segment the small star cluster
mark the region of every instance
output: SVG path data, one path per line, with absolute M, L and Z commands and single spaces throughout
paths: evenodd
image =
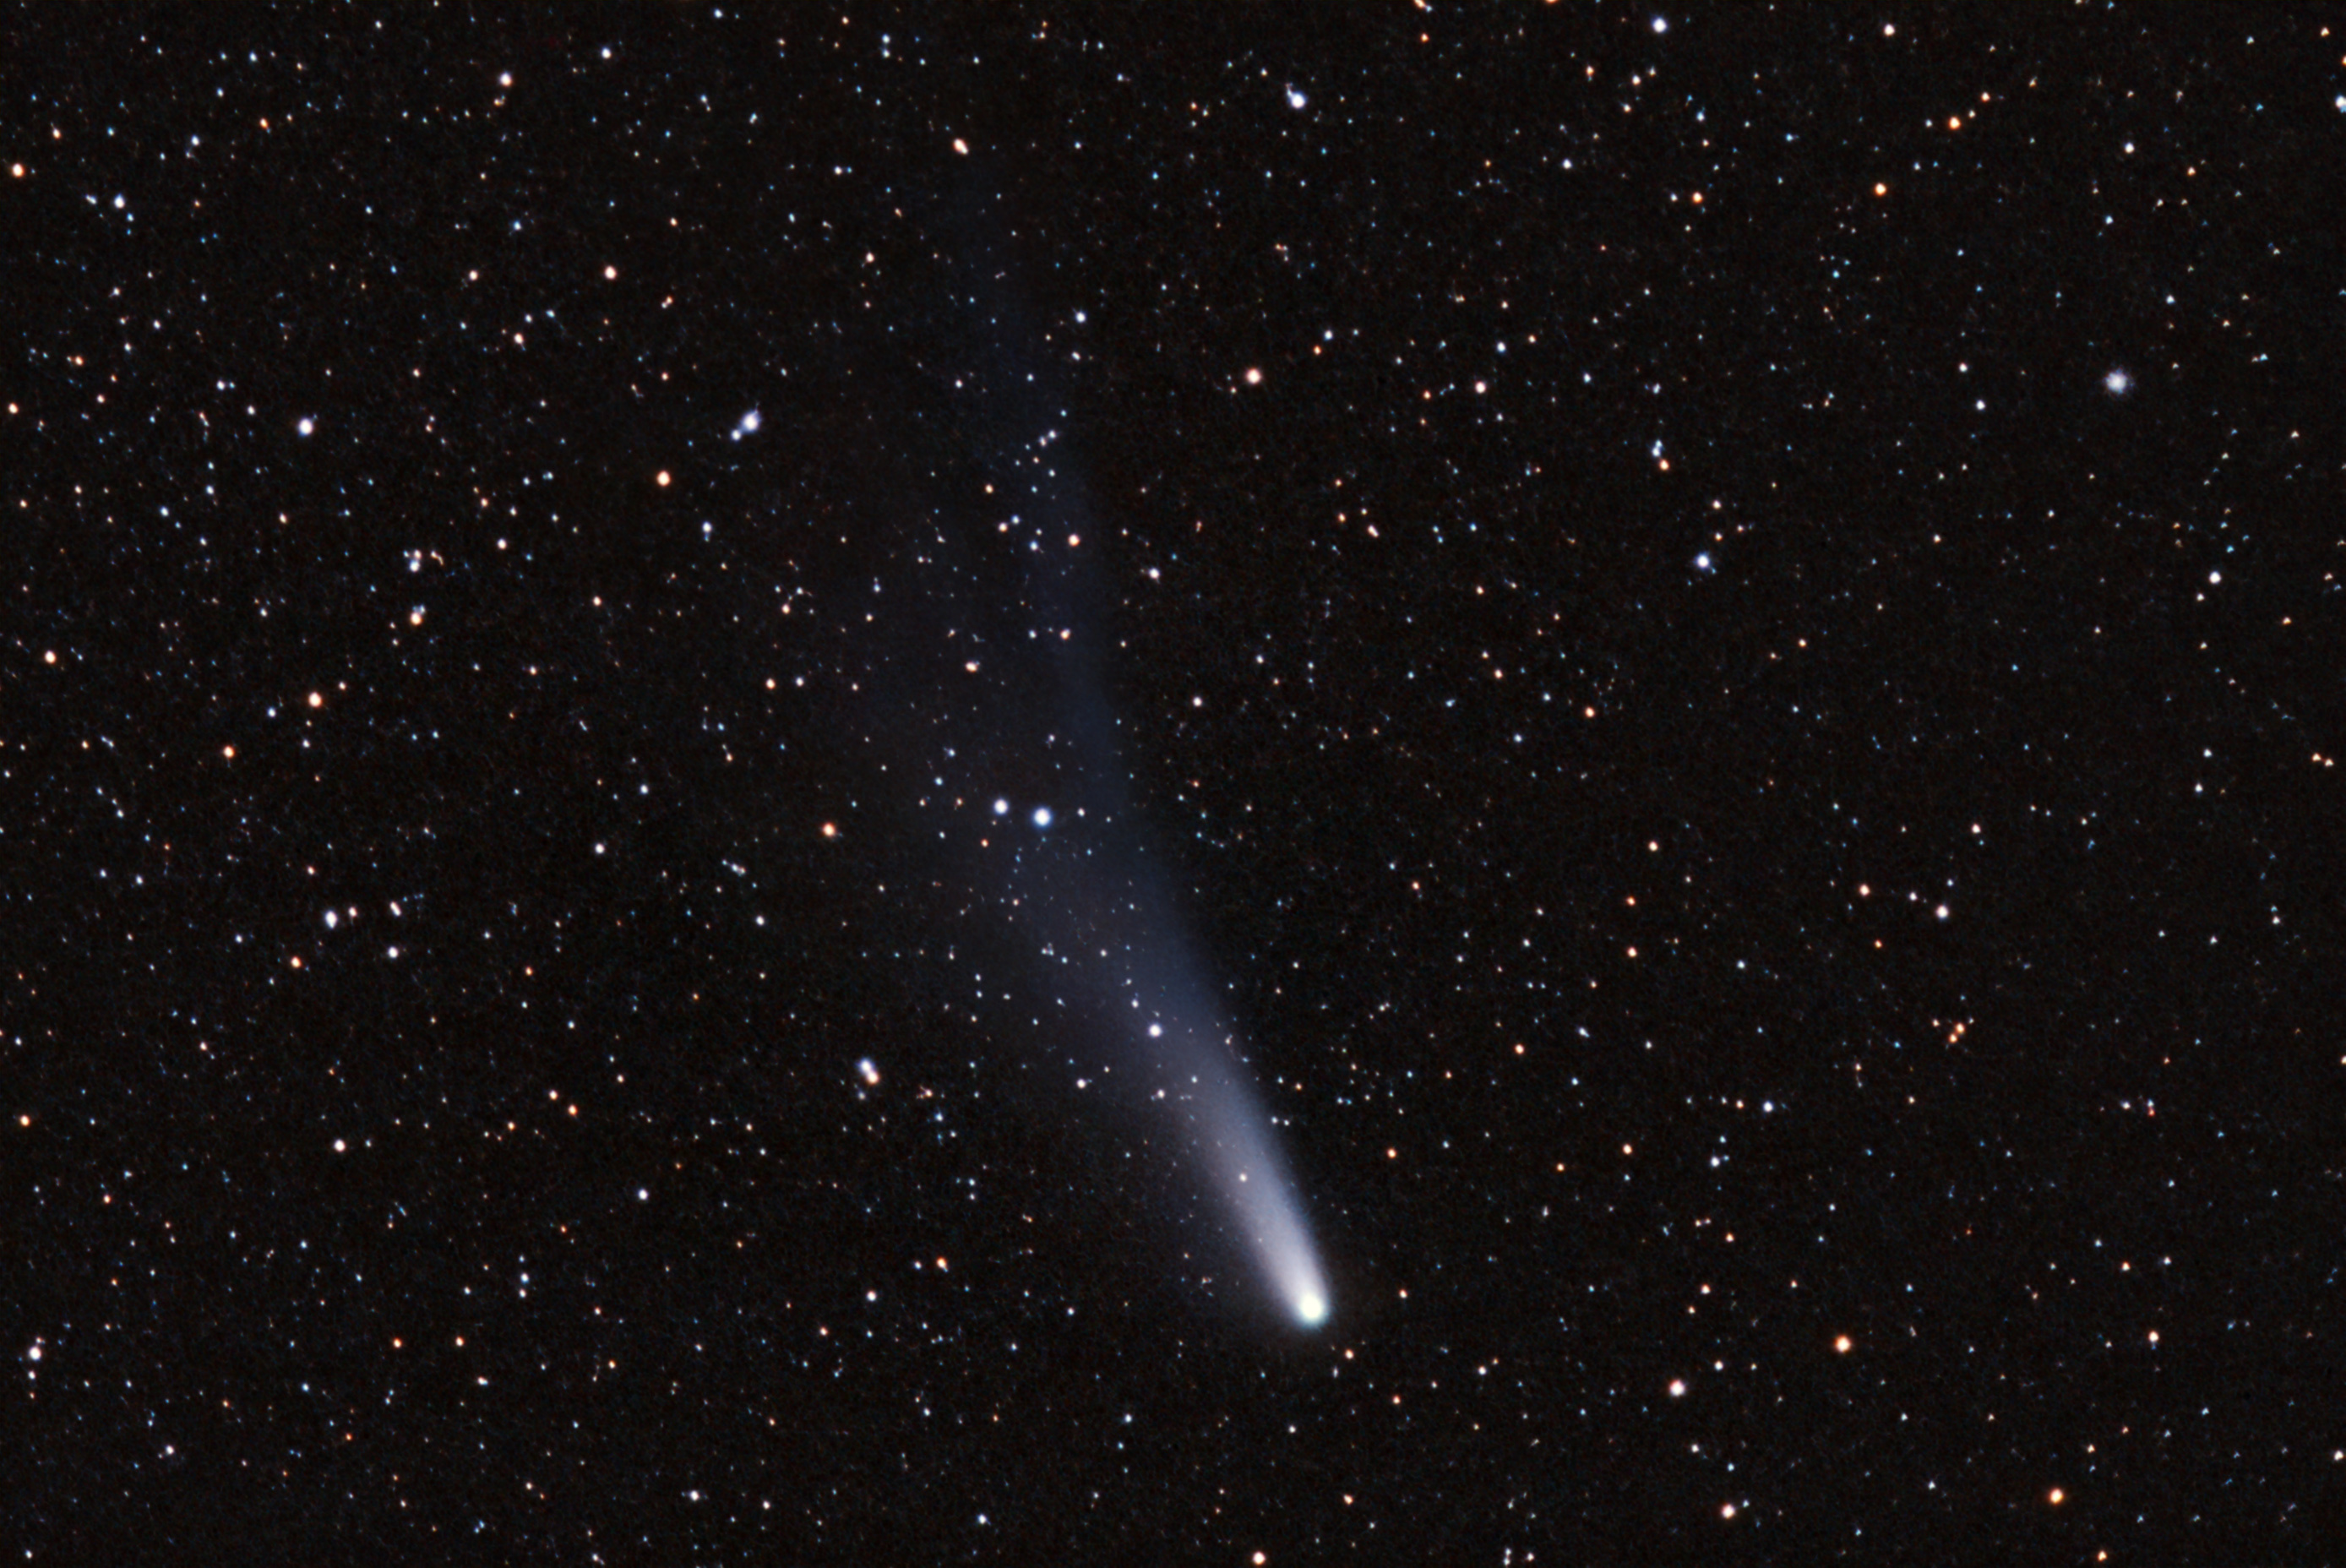
M 2322 1562 L 2346 1466 L 2335 1388 L 2346 1063 L 2331 1008 L 2346 864 L 2336 672 L 2346 621 L 2333 256 L 2307 203 L 2335 160 L 2346 39 L 2318 11 L 1395 5 L 1288 13 L 847 5 L 546 9 L 529 18 L 26 11 L 0 56 L 0 187 L 15 311 L 0 410 L 0 931 L 6 1473 L 0 1542 L 30 1563 L 187 1558 L 233 1540 L 270 1559 L 936 1562 L 1139 1553 L 1201 1563 L 1782 1561 Z M 1232 1182 L 1290 1181 L 1321 1268 L 1274 1301 L 1181 1116 L 1227 1091 L 1255 1108 Z

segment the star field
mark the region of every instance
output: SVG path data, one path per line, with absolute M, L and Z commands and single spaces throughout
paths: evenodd
M 178 1560 L 231 1541 L 261 1561 L 947 1562 L 1134 1554 L 1180 1562 L 2327 1562 L 2339 1557 L 2341 1151 L 2340 654 L 2346 646 L 2336 253 L 2321 206 L 2346 139 L 2346 31 L 2319 10 L 1400 5 L 1303 11 L 678 6 L 479 13 L 26 13 L 0 57 L 9 366 L 1 395 L 0 1347 L 11 1359 L 0 1548 L 27 1562 Z M 1319 1268 L 1265 1277 L 1258 1181 L 1289 1191 Z

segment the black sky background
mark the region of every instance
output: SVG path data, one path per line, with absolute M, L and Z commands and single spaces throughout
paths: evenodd
M 1056 1549 L 1204 1562 L 2340 1561 L 2340 813 L 2339 228 L 2346 20 L 2327 8 L 1415 7 L 381 10 L 15 12 L 1 48 L 7 556 L 0 637 L 0 1334 L 18 1369 L 0 1425 L 0 1546 L 39 1562 L 488 1555 L 575 1562 L 1016 1560 Z M 1242 1036 L 1334 1282 L 1332 1321 L 1293 1330 L 1055 980 L 1013 863 L 1036 842 L 992 813 L 1078 789 L 1118 797 L 1188 969 Z M 1084 535 L 1056 567 L 1003 522 Z

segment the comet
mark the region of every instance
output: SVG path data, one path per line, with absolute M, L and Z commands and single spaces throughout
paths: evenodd
M 1273 1295 L 1300 1327 L 1316 1329 L 1331 1317 L 1331 1295 L 1299 1195 L 1280 1156 L 1272 1128 L 1227 1053 L 1193 1041 L 1178 1051 L 1167 1064 L 1178 1073 L 1181 1055 L 1194 1055 L 1188 1102 L 1194 1118 L 1191 1129 L 1201 1159 L 1219 1187 L 1236 1227 Z
M 966 306 L 925 350 L 920 383 L 939 398 L 935 427 L 969 433 L 968 466 L 984 483 L 940 491 L 916 536 L 888 557 L 902 572 L 872 583 L 892 613 L 868 620 L 883 746 L 907 747 L 892 775 L 917 784 L 918 837 L 937 860 L 926 881 L 966 891 L 973 940 L 1003 953 L 1018 979 L 980 981 L 971 962 L 970 991 L 1002 1004 L 1016 991 L 1035 1005 L 1002 1011 L 1000 1022 L 1047 1043 L 1053 1058 L 1096 1051 L 1113 1058 L 1116 1086 L 1138 1092 L 1149 1115 L 1169 1115 L 1179 1147 L 1176 1156 L 1196 1186 L 1219 1199 L 1221 1231 L 1262 1279 L 1270 1297 L 1295 1326 L 1313 1330 L 1330 1320 L 1333 1298 L 1273 1120 L 1257 1095 L 1241 1030 L 1219 1006 L 1213 963 L 1191 942 L 1177 871 L 1161 857 L 1118 737 L 1153 720 L 1133 708 L 1148 670 L 1111 669 L 1127 646 L 1115 613 L 1126 603 L 1112 576 L 1134 563 L 1101 547 L 1115 534 L 1095 511 L 1084 478 L 1080 423 L 1057 394 L 1054 333 L 1077 333 L 1083 312 L 1035 324 L 1018 285 L 1010 219 L 983 169 L 956 177 L 957 199 L 940 212 L 940 249 L 960 258 L 954 291 Z

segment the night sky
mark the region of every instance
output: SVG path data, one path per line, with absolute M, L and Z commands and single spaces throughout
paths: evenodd
M 1352 6 L 826 7 L 551 7 L 510 24 L 411 10 L 18 11 L 0 48 L 0 293 L 9 327 L 0 441 L 0 1556 L 30 1560 L 776 1562 L 2346 1562 L 2346 1047 L 2340 1039 L 2346 532 L 2340 512 L 2346 19 L 2317 8 Z

